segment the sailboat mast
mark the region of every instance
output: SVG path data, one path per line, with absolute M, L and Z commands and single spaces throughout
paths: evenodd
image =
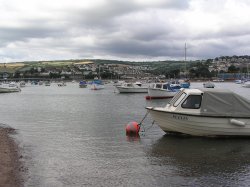
M 185 52 L 184 56 L 185 55 L 184 61 L 185 59 L 185 76 L 187 79 L 187 68 L 186 59 L 186 55 L 187 47 L 185 42 L 185 48 L 184 46 Z
M 98 67 L 98 79 L 102 79 L 100 77 L 100 64 Z

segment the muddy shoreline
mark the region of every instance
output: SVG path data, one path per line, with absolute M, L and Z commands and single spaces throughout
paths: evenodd
M 17 142 L 10 136 L 16 133 L 15 129 L 8 127 L 0 127 L 0 186 L 11 187 L 20 187 L 24 185 L 23 176 L 24 168 L 21 159 L 22 158 Z

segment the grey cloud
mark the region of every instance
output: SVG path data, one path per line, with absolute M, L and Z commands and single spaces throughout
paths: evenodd
M 1 46 L 5 45 L 12 42 L 21 41 L 25 41 L 32 38 L 44 38 L 53 36 L 57 36 L 61 34 L 60 28 L 54 27 L 47 27 L 43 24 L 40 24 L 37 23 L 33 24 L 29 24 L 28 26 L 16 27 L 0 27 L 0 36 L 1 36 L 0 40 L 1 42 Z
M 67 15 L 68 18 L 73 20 L 77 22 L 83 26 L 86 25 L 92 27 L 92 26 L 96 27 L 105 26 L 109 26 L 111 22 L 125 15 L 129 15 L 136 12 L 145 11 L 148 9 L 187 9 L 189 6 L 189 1 L 187 0 L 167 0 L 162 3 L 158 4 L 153 4 L 149 5 L 145 4 L 139 4 L 134 1 L 114 0 L 110 0 L 105 4 L 101 4 L 91 9 L 78 8 L 70 10 L 68 14 Z
M 233 26 L 222 26 L 214 31 L 204 31 L 198 34 L 192 30 L 197 28 L 193 27 L 191 23 L 182 23 L 178 14 L 184 11 L 189 12 L 190 1 L 186 0 L 166 0 L 159 3 L 150 2 L 149 4 L 143 3 L 141 4 L 137 1 L 111 0 L 90 9 L 74 7 L 69 8 L 67 7 L 60 9 L 55 12 L 54 17 L 32 18 L 23 19 L 21 25 L 14 27 L 0 26 L 0 48 L 12 43 L 17 43 L 15 50 L 19 51 L 14 54 L 6 51 L 6 57 L 13 55 L 13 58 L 25 58 L 25 54 L 33 53 L 32 48 L 34 46 L 42 51 L 41 56 L 55 58 L 61 55 L 57 52 L 64 52 L 73 58 L 77 57 L 112 56 L 132 59 L 137 57 L 144 58 L 154 58 L 163 57 L 178 58 L 183 59 L 184 53 L 184 43 L 188 42 L 188 58 L 211 58 L 222 55 L 237 54 L 248 49 L 249 34 L 250 30 L 245 25 Z M 89 35 L 93 42 L 85 42 L 84 37 Z M 28 51 L 22 51 L 24 46 L 28 46 Z M 179 19 L 170 19 L 175 16 Z M 78 41 L 77 38 L 84 38 Z M 17 42 L 22 40 L 21 44 Z

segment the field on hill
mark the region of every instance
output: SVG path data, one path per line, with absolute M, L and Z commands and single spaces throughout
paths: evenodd
M 5 64 L 0 64 L 0 72 L 5 72 L 14 73 L 16 70 L 21 68 L 25 66 L 25 64 L 23 63 L 3 63 Z

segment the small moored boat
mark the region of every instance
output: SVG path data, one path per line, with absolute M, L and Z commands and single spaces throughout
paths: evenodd
M 19 85 L 21 86 L 19 87 L 25 87 L 26 83 L 24 81 L 20 81 Z
M 181 87 L 179 85 L 175 85 L 168 83 L 151 83 L 148 89 L 148 97 L 147 95 L 146 99 L 158 99 L 169 98 L 174 97 L 175 94 L 180 91 Z
M 100 90 L 105 88 L 104 84 L 103 84 L 102 80 L 95 78 L 91 83 L 91 90 Z
M 120 86 L 116 86 L 117 90 L 121 93 L 146 93 L 148 92 L 148 88 L 147 86 L 143 86 L 141 83 L 135 82 L 137 83 L 125 83 Z
M 243 83 L 242 86 L 242 87 L 249 88 L 250 88 L 250 81 L 247 81 Z
M 197 136 L 250 136 L 250 100 L 247 99 L 235 93 L 228 90 L 216 89 L 183 89 L 164 107 L 147 107 L 147 109 L 163 131 L 168 132 L 182 133 Z
M 58 85 L 60 87 L 66 86 L 66 83 L 64 82 L 59 82 Z
M 50 81 L 45 81 L 45 86 L 50 86 L 51 85 Z
M 85 81 L 80 81 L 79 84 L 79 88 L 86 88 L 87 86 L 87 82 Z
M 8 84 L 1 84 L 0 89 L 0 93 L 7 93 L 16 92 L 20 92 L 21 90 L 15 82 L 12 82 Z
M 238 84 L 243 84 L 241 83 L 245 82 L 240 79 L 235 80 L 235 83 Z
M 203 87 L 206 88 L 214 88 L 215 86 L 215 84 L 214 83 L 209 81 L 210 82 L 207 82 L 203 83 Z

